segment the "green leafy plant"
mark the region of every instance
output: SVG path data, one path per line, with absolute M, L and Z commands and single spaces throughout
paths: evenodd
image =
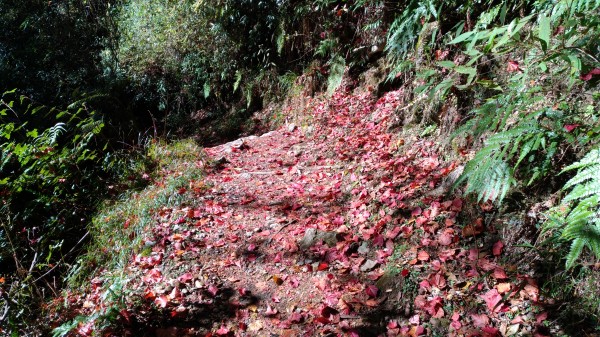
M 596 259 L 600 259 L 600 148 L 595 148 L 586 155 L 579 161 L 564 168 L 562 172 L 568 172 L 573 170 L 577 170 L 577 174 L 566 183 L 563 189 L 571 191 L 561 200 L 563 204 L 573 203 L 568 210 L 568 214 L 562 220 L 562 238 L 571 241 L 571 246 L 569 252 L 566 257 L 566 264 L 567 268 L 573 267 L 576 261 L 582 253 L 585 246 L 595 255 Z
M 388 42 L 386 46 L 387 52 L 397 59 L 405 57 L 418 40 L 419 34 L 424 27 L 423 22 L 428 22 L 430 17 L 437 18 L 438 9 L 436 9 L 437 3 L 432 0 L 423 1 L 419 0 L 411 0 L 396 18 L 389 28 L 388 37 Z
M 36 313 L 37 305 L 43 301 L 46 294 L 56 291 L 56 283 L 47 282 L 46 276 L 61 270 L 74 258 L 88 236 L 85 226 L 86 220 L 96 208 L 97 202 L 109 195 L 111 186 L 133 171 L 124 159 L 105 137 L 105 123 L 96 112 L 88 110 L 84 104 L 68 109 L 49 108 L 33 101 L 26 96 L 11 91 L 3 94 L 0 103 L 0 195 L 2 215 L 0 233 L 0 264 L 3 268 L 0 277 L 5 277 L 8 290 L 0 300 L 0 305 L 6 310 L 3 318 L 11 328 L 23 328 Z
M 491 199 L 500 203 L 511 187 L 522 181 L 527 186 L 549 174 L 558 174 L 553 162 L 560 148 L 579 141 L 564 126 L 582 118 L 585 108 L 584 104 L 577 104 L 578 100 L 584 102 L 589 91 L 578 77 L 584 67 L 596 67 L 599 62 L 588 54 L 596 47 L 590 45 L 588 41 L 598 41 L 598 21 L 581 15 L 583 11 L 592 10 L 599 6 L 588 4 L 565 8 L 565 3 L 559 2 L 554 6 L 539 6 L 536 11 L 522 18 L 516 18 L 505 24 L 494 26 L 492 18 L 499 13 L 501 22 L 506 18 L 506 4 L 501 4 L 482 14 L 474 30 L 461 32 L 462 26 L 458 28 L 456 36 L 449 44 L 465 46 L 464 52 L 468 58 L 464 66 L 443 63 L 442 67 L 468 76 L 465 82 L 452 84 L 454 88 L 492 96 L 485 99 L 485 103 L 471 111 L 472 119 L 456 131 L 455 135 L 466 131 L 477 138 L 485 137 L 484 146 L 467 165 L 458 183 L 468 181 L 467 192 L 477 194 L 479 199 Z M 481 70 L 491 60 L 504 60 L 507 76 L 484 79 Z M 563 23 L 564 35 L 552 36 L 553 24 Z M 560 86 L 569 89 L 570 95 L 562 96 L 558 91 Z M 589 29 L 581 31 L 576 28 L 583 26 Z

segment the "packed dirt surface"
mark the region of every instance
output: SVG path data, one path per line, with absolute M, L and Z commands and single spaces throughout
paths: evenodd
M 196 163 L 206 167 L 207 177 L 181 193 L 194 193 L 199 206 L 162 210 L 155 215 L 156 225 L 146 239 L 147 252 L 133 257 L 127 272 L 131 277 L 130 288 L 140 296 L 121 312 L 121 327 L 107 330 L 107 334 L 141 336 L 471 336 L 549 335 L 546 315 L 535 279 L 519 272 L 517 266 L 503 265 L 504 244 L 485 221 L 490 205 L 466 205 L 466 199 L 448 194 L 448 181 L 460 166 L 458 162 L 444 162 L 436 151 L 440 148 L 430 140 L 412 136 L 405 139 L 389 129 L 390 121 L 400 102 L 401 91 L 388 93 L 376 102 L 367 94 L 336 93 L 329 101 L 309 101 L 310 113 L 299 125 L 288 124 L 274 131 L 206 149 L 210 161 Z M 78 332 L 85 336 L 93 327 L 80 325 Z

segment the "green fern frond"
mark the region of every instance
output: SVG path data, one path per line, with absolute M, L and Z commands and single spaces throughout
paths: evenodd
M 57 142 L 59 137 L 66 132 L 65 123 L 60 122 L 55 125 L 47 129 L 40 135 L 36 138 L 35 143 L 39 145 L 54 146 Z
M 544 137 L 536 123 L 524 123 L 513 128 L 492 135 L 485 142 L 485 147 L 478 151 L 474 158 L 466 165 L 463 173 L 456 183 L 456 185 L 468 180 L 466 193 L 477 193 L 479 200 L 490 200 L 499 203 L 504 199 L 511 187 L 515 185 L 514 172 L 523 159 L 538 149 Z M 518 156 L 515 166 L 511 167 L 508 163 Z
M 594 225 L 587 226 L 583 225 L 578 227 L 577 231 L 573 230 L 571 231 L 571 235 L 577 235 L 571 239 L 573 240 L 571 248 L 567 256 L 567 268 L 572 267 L 577 259 L 581 254 L 585 247 L 589 248 L 596 258 L 600 260 L 600 226 Z
M 589 152 L 586 156 L 579 161 L 568 166 L 564 168 L 562 172 L 571 171 L 569 170 L 577 169 L 591 165 L 595 165 L 593 164 L 599 165 L 600 161 L 600 148 L 596 149 L 594 149 Z
M 561 173 L 577 169 L 577 174 L 566 183 L 563 189 L 572 189 L 562 200 L 563 204 L 574 202 L 568 214 L 564 220 L 565 224 L 561 235 L 564 239 L 572 240 L 571 248 L 566 258 L 566 264 L 567 268 L 571 268 L 587 246 L 597 259 L 600 259 L 600 147 L 592 150 L 579 161 L 566 167 Z
M 387 42 L 385 49 L 392 62 L 392 70 L 387 79 L 393 79 L 399 72 L 395 69 L 404 67 L 403 65 L 406 61 L 406 56 L 415 46 L 418 47 L 424 35 L 435 36 L 436 30 L 427 29 L 428 25 L 423 25 L 420 21 L 428 22 L 431 17 L 437 17 L 439 10 L 435 8 L 435 2 L 431 0 L 410 0 L 406 5 L 399 16 L 396 17 L 394 21 L 388 29 Z
M 596 195 L 600 195 L 600 148 L 591 151 L 580 161 L 566 167 L 561 173 L 573 170 L 578 168 L 578 173 L 566 183 L 563 189 L 573 188 L 569 194 L 563 199 L 564 203 L 580 199 L 579 200 Z
M 475 157 L 466 164 L 463 173 L 456 182 L 455 186 L 467 181 L 466 194 L 476 193 L 479 201 L 486 200 L 490 200 L 500 202 L 503 200 L 509 190 L 515 183 L 513 176 L 513 170 L 507 163 L 502 160 L 502 148 L 498 142 L 492 142 L 478 152 Z
M 581 254 L 585 245 L 585 241 L 581 239 L 576 239 L 572 242 L 570 250 L 566 257 L 566 266 L 567 268 L 571 268 L 574 264 Z

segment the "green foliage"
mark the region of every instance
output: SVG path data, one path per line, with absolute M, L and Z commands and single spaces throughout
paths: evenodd
M 598 20 L 564 12 L 557 16 L 555 10 L 562 8 L 560 3 L 555 7 L 520 18 L 516 18 L 506 25 L 492 26 L 489 13 L 507 11 L 500 5 L 483 14 L 474 30 L 458 34 L 449 44 L 461 44 L 465 46 L 464 53 L 469 57 L 463 72 L 458 66 L 441 64 L 449 69 L 468 75 L 467 81 L 454 87 L 460 90 L 478 91 L 491 96 L 480 106 L 471 111 L 472 119 L 455 133 L 468 132 L 478 138 L 489 132 L 496 132 L 485 141 L 485 146 L 467 166 L 459 182 L 469 181 L 468 192 L 476 192 L 480 198 L 488 198 L 501 202 L 511 185 L 516 185 L 516 179 L 528 185 L 549 174 L 558 173 L 552 162 L 561 146 L 580 144 L 583 140 L 563 127 L 568 124 L 584 120 L 586 106 L 578 102 L 586 102 L 589 89 L 578 78 L 584 68 L 599 66 L 598 62 L 589 56 L 595 46 L 589 45 L 589 40 L 598 41 Z M 510 76 L 481 80 L 479 61 L 491 58 L 504 60 Z M 565 29 L 564 40 L 551 37 L 551 22 L 561 22 Z M 548 101 L 549 93 L 559 91 L 560 87 L 569 89 L 571 94 Z M 589 27 L 579 33 L 577 27 Z M 488 170 L 497 167 L 493 174 Z
M 100 53 L 105 43 L 111 39 L 109 32 L 112 23 L 104 16 L 109 12 L 110 2 L 96 0 L 34 1 L 0 0 L 0 27 L 0 90 L 18 88 L 34 99 L 54 105 L 60 105 L 72 101 L 78 93 L 94 90 L 102 85 L 101 69 L 98 65 Z
M 44 289 L 51 290 L 43 278 L 53 271 L 60 271 L 78 249 L 86 237 L 85 231 L 86 219 L 95 209 L 96 203 L 110 192 L 110 185 L 121 179 L 123 174 L 131 174 L 121 156 L 114 152 L 104 133 L 106 129 L 103 120 L 93 111 L 86 110 L 85 105 L 65 110 L 45 107 L 11 91 L 3 94 L 0 104 L 0 133 L 2 137 L 0 145 L 0 192 L 2 215 L 0 233 L 0 266 L 9 286 L 8 299 L 3 298 L 0 302 L 8 313 L 7 319 L 11 327 L 27 324 L 32 315 L 36 315 L 36 304 L 44 299 Z
M 595 255 L 596 259 L 600 259 L 600 148 L 596 148 L 591 151 L 579 161 L 564 168 L 563 172 L 577 170 L 577 174 L 566 183 L 563 189 L 571 191 L 563 198 L 562 203 L 566 205 L 570 203 L 574 204 L 568 210 L 567 216 L 562 219 L 561 229 L 563 238 L 571 241 L 571 247 L 569 252 L 566 257 L 566 264 L 567 268 L 571 268 L 582 253 L 584 247 L 589 248 L 591 252 Z
M 411 0 L 396 18 L 390 27 L 388 33 L 388 42 L 386 46 L 386 51 L 396 60 L 400 60 L 406 57 L 418 40 L 420 32 L 425 27 L 424 22 L 429 22 L 430 18 L 437 18 L 438 14 L 438 3 L 432 0 Z

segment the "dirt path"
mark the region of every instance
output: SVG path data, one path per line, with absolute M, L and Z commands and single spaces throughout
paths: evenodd
M 365 96 L 337 93 L 329 101 L 313 102 L 304 127 L 288 125 L 258 137 L 254 136 L 205 150 L 210 159 L 205 180 L 191 187 L 199 205 L 158 211 L 151 235 L 152 253 L 135 255 L 128 270 L 133 276 L 130 287 L 140 293 L 140 300 L 121 312 L 123 327 L 120 335 L 173 336 L 491 336 L 522 334 L 545 336 L 543 323 L 548 316 L 539 305 L 539 290 L 534 280 L 518 271 L 517 266 L 503 266 L 503 244 L 483 220 L 483 208 L 471 206 L 471 214 L 463 216 L 464 200 L 455 196 L 442 196 L 447 177 L 459 164 L 441 162 L 433 142 L 420 138 L 403 139 L 387 128 L 400 101 L 401 92 L 390 92 L 376 102 Z
M 229 303 L 235 303 L 237 325 L 223 321 L 221 334 L 227 330 L 257 335 L 289 336 L 360 332 L 364 335 L 376 335 L 384 331 L 386 315 L 377 311 L 385 297 L 374 283 L 382 276 L 385 257 L 391 254 L 394 246 L 390 243 L 376 246 L 351 229 L 355 221 L 370 239 L 376 234 L 368 220 L 371 216 L 364 202 L 366 189 L 359 189 L 364 182 L 352 171 L 369 169 L 356 165 L 375 164 L 372 159 L 354 161 L 362 155 L 375 157 L 370 148 L 389 144 L 376 144 L 378 136 L 371 134 L 360 140 L 353 139 L 364 132 L 362 116 L 351 116 L 350 108 L 371 106 L 366 99 L 352 106 L 344 105 L 346 109 L 333 120 L 325 115 L 321 117 L 329 121 L 326 125 L 313 124 L 311 136 L 292 124 L 259 137 L 252 137 L 205 150 L 218 164 L 205 181 L 212 187 L 202 197 L 205 207 L 202 218 L 209 237 L 206 247 L 196 258 L 203 274 L 208 275 L 217 299 L 223 288 Z M 378 225 L 383 229 L 391 218 Z

